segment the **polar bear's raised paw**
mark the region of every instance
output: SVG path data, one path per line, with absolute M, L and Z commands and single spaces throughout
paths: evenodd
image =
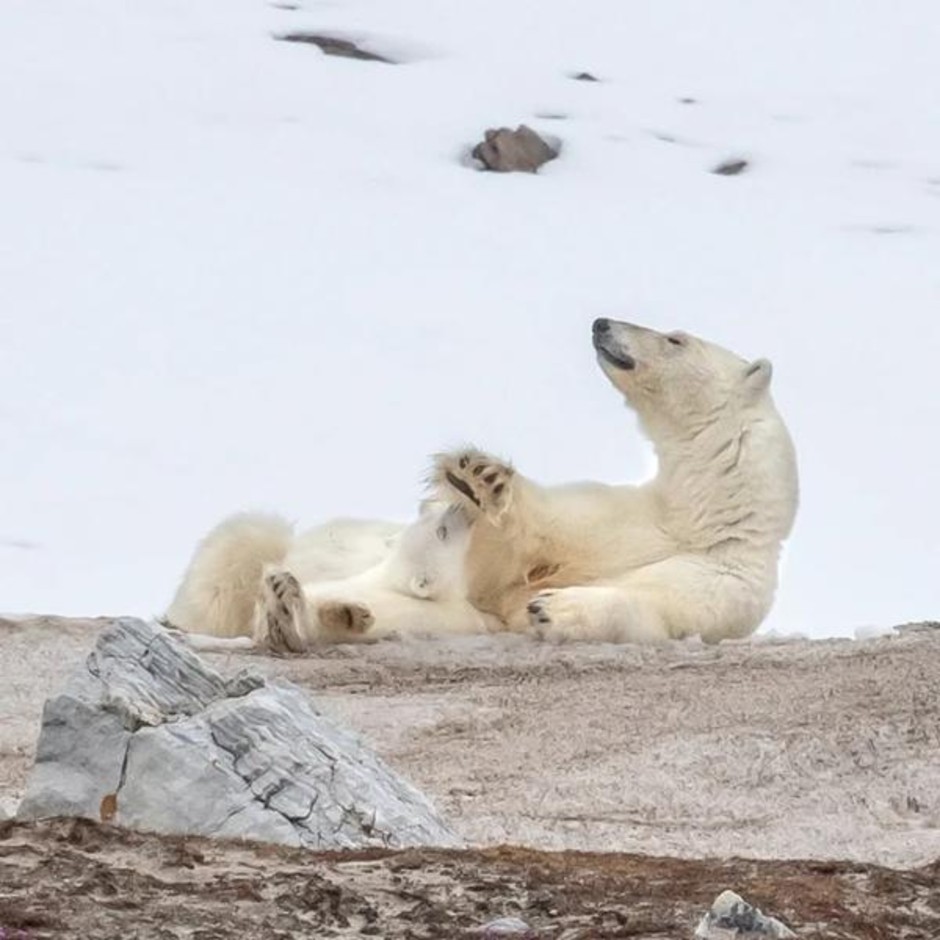
M 491 455 L 475 450 L 465 450 L 440 455 L 436 458 L 433 476 L 433 481 L 443 497 L 450 498 L 456 497 L 463 505 L 480 512 L 497 524 L 512 503 L 512 483 L 515 472 L 511 466 Z
M 273 652 L 282 653 L 302 653 L 306 651 L 309 632 L 309 619 L 303 591 L 296 577 L 286 570 L 271 571 L 263 577 L 261 595 L 255 619 L 255 642 Z

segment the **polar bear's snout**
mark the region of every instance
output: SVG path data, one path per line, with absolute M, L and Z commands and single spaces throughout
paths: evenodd
M 628 348 L 626 335 L 633 325 L 610 320 L 606 318 L 597 318 L 593 324 L 593 344 L 600 357 L 606 362 L 620 370 L 631 370 L 635 368 L 636 361 Z

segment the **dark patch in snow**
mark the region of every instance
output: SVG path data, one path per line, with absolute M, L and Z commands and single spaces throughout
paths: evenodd
M 280 41 L 313 45 L 318 47 L 323 53 L 327 55 L 366 61 L 380 62 L 387 64 L 397 64 L 392 60 L 376 53 L 371 52 L 362 48 L 352 41 L 333 36 L 301 31 L 298 31 L 275 36 Z
M 601 81 L 597 77 L 590 73 L 585 71 L 575 73 L 570 76 L 573 80 L 587 82 L 597 82 Z
M 863 224 L 849 225 L 843 226 L 846 232 L 862 232 L 868 235 L 914 235 L 923 230 L 915 225 L 908 225 L 902 222 L 900 223 L 880 222 L 873 225 Z
M 651 129 L 646 132 L 654 138 L 662 142 L 680 146 L 695 147 L 702 146 L 696 142 L 673 134 L 669 132 Z
M 37 550 L 42 547 L 40 544 L 27 539 L 13 538 L 0 538 L 0 546 L 10 548 L 27 551 Z
M 728 158 L 714 167 L 711 172 L 716 175 L 729 176 L 739 175 L 749 169 L 750 165 L 748 160 L 741 158 Z
M 882 235 L 907 234 L 911 234 L 917 231 L 917 227 L 910 225 L 893 225 L 883 224 L 870 227 L 870 233 Z

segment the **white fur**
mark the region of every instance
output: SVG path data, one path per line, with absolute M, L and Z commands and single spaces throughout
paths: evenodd
M 236 647 L 232 637 L 251 638 L 257 646 L 298 652 L 314 641 L 353 642 L 406 634 L 483 633 L 496 623 L 467 603 L 463 564 L 469 538 L 469 520 L 460 507 L 426 502 L 418 519 L 408 527 L 384 522 L 339 519 L 294 537 L 290 525 L 279 517 L 260 514 L 241 514 L 225 520 L 201 541 L 164 620 L 187 634 L 191 645 L 202 650 L 227 650 Z M 277 604 L 268 583 L 287 573 L 301 584 L 306 611 L 289 610 L 291 623 L 279 625 L 294 642 L 272 637 L 268 625 L 271 608 Z M 336 613 L 347 613 L 351 622 L 336 625 Z
M 543 488 L 494 457 L 472 450 L 438 456 L 434 479 L 437 501 L 408 529 L 377 522 L 338 521 L 294 538 L 284 522 L 270 517 L 240 516 L 221 524 L 200 546 L 166 617 L 182 629 L 220 636 L 251 635 L 275 648 L 282 632 L 290 649 L 318 639 L 368 639 L 396 634 L 474 632 L 496 629 L 530 630 L 546 638 L 651 642 L 697 634 L 710 641 L 748 635 L 758 626 L 773 602 L 781 543 L 790 532 L 797 505 L 797 471 L 792 443 L 768 393 L 772 367 L 764 359 L 749 363 L 722 348 L 686 334 L 663 334 L 630 324 L 598 320 L 593 337 L 603 371 L 638 414 L 655 447 L 660 468 L 654 480 L 641 486 L 610 486 L 595 482 Z M 277 572 L 289 572 L 304 586 L 291 607 L 292 624 L 284 633 L 273 608 L 288 595 Z M 449 539 L 436 536 L 445 521 Z

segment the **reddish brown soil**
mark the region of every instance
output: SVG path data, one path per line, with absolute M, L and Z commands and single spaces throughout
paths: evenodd
M 729 886 L 792 927 L 802 940 L 935 940 L 940 934 L 940 862 L 907 872 L 854 863 L 808 861 L 684 860 L 627 855 L 572 852 L 549 853 L 510 847 L 465 851 L 421 850 L 324 854 L 252 844 L 163 837 L 132 833 L 84 821 L 58 820 L 34 824 L 0 823 L 0 931 L 5 938 L 193 938 L 197 940 L 315 937 L 454 938 L 483 937 L 482 927 L 494 918 L 514 914 L 532 927 L 530 938 L 620 938 L 678 940 L 691 937 L 698 919 L 721 890 Z

